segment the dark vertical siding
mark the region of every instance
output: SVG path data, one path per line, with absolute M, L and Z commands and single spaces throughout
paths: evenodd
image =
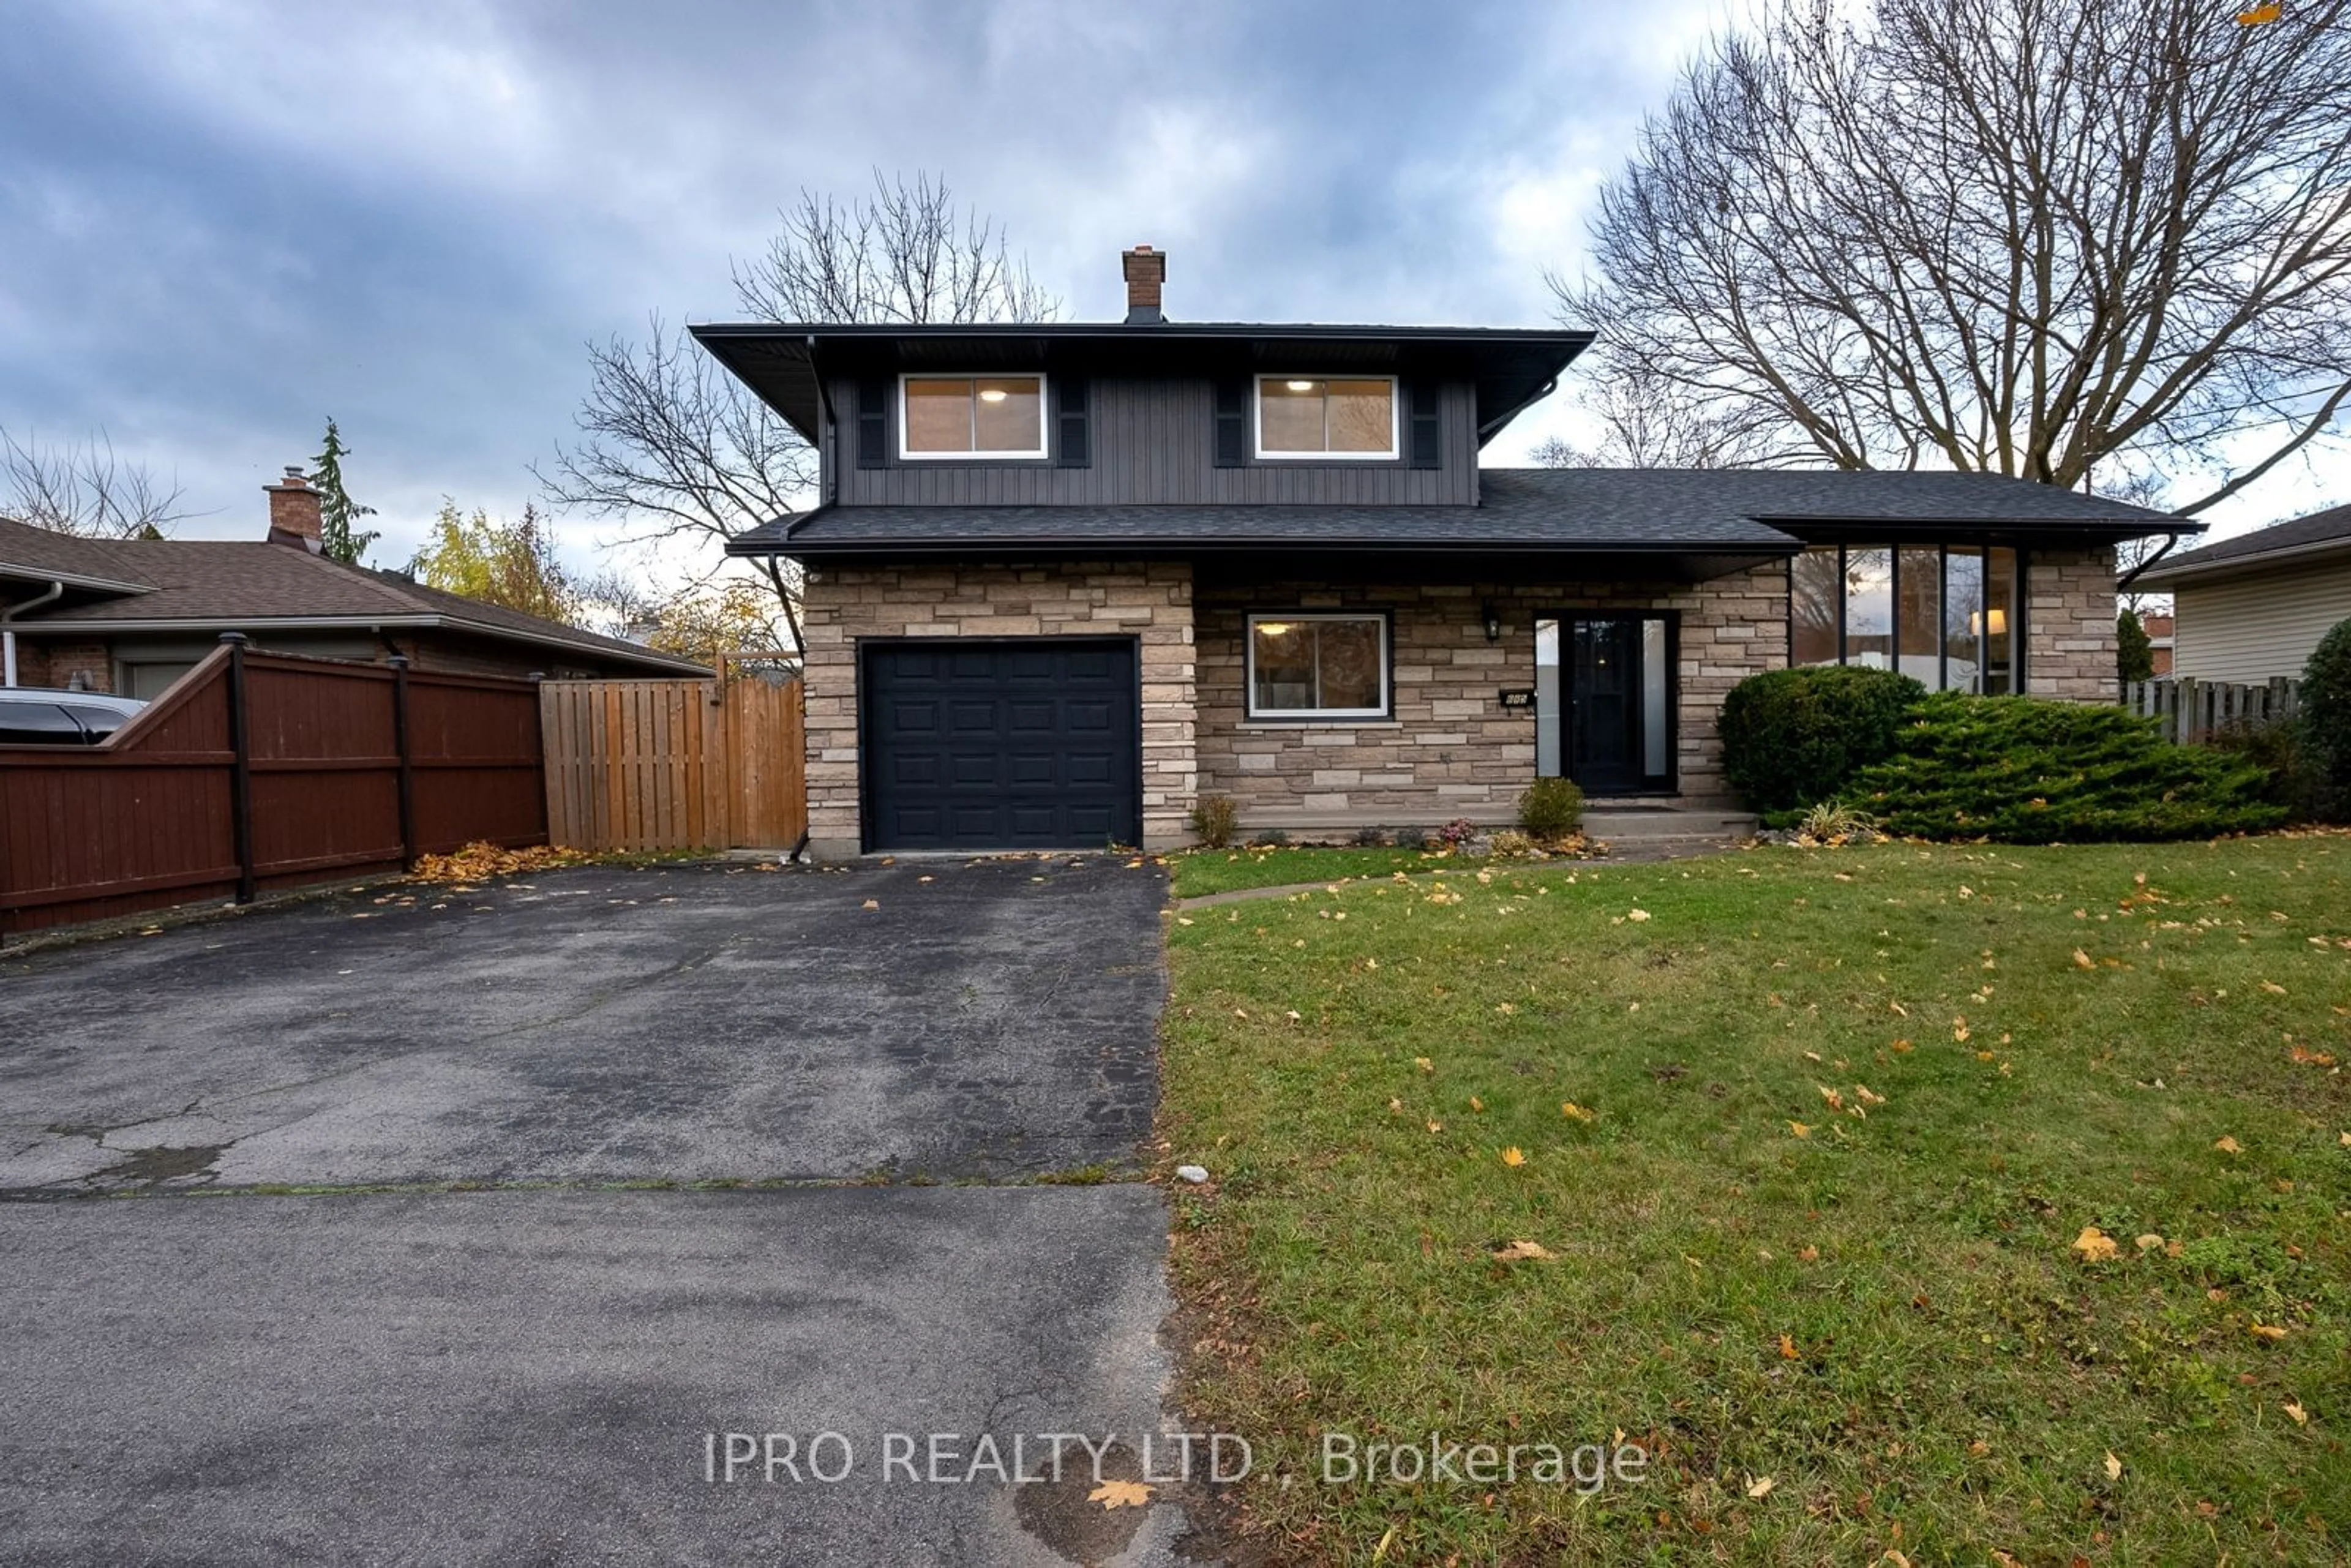
M 835 473 L 841 505 L 1468 504 L 1475 502 L 1477 448 L 1474 392 L 1465 382 L 1438 383 L 1441 463 L 1433 468 L 1412 468 L 1405 458 L 1374 463 L 1248 462 L 1238 467 L 1217 467 L 1215 385 L 1208 380 L 1097 378 L 1088 382 L 1089 467 L 1059 467 L 1052 459 L 1012 463 L 905 461 L 893 455 L 882 466 L 837 465 Z M 833 386 L 835 401 L 853 405 L 858 383 L 842 379 Z

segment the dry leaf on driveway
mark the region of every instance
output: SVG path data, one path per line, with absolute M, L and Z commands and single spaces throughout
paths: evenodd
M 1100 1503 L 1106 1511 L 1123 1507 L 1143 1507 L 1148 1505 L 1153 1489 L 1147 1484 L 1127 1480 L 1111 1479 L 1103 1482 L 1089 1493 L 1087 1500 Z

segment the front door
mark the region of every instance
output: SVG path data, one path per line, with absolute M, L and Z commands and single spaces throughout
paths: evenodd
M 1634 614 L 1566 615 L 1537 622 L 1538 772 L 1570 777 L 1590 795 L 1609 796 L 1666 791 L 1674 788 L 1673 629 L 1668 618 Z

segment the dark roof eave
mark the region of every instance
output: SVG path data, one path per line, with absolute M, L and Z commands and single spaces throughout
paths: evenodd
M 1001 557 L 1083 559 L 1267 554 L 1469 554 L 1541 556 L 1641 556 L 1737 555 L 1780 559 L 1802 552 L 1802 540 L 1526 541 L 1489 539 L 1385 540 L 1363 538 L 1332 540 L 1255 537 L 1204 537 L 1078 539 L 1064 536 L 1029 536 L 972 539 L 897 539 L 889 541 L 734 540 L 726 548 L 728 554 L 744 558 L 793 559 L 904 558 L 984 559 Z

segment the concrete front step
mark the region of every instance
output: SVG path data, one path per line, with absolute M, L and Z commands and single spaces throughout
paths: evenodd
M 1752 814 L 1735 811 L 1656 808 L 1615 808 L 1586 810 L 1583 829 L 1588 836 L 1613 843 L 1663 841 L 1734 842 L 1752 835 L 1759 828 L 1758 819 Z

